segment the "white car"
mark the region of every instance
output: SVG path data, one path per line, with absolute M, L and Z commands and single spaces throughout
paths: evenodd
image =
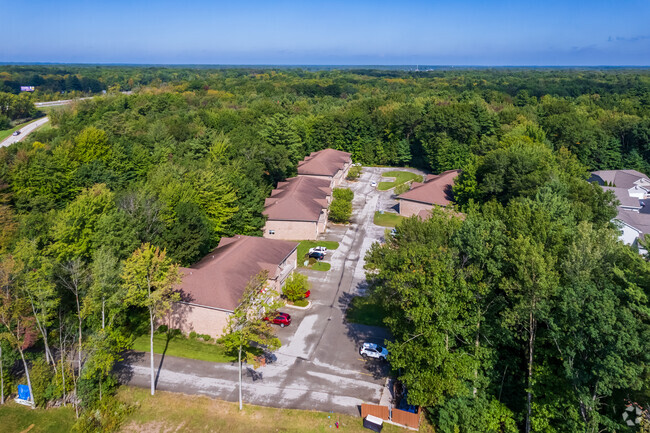
M 323 246 L 317 246 L 313 248 L 311 248 L 309 249 L 309 253 L 318 252 L 324 254 L 328 253 L 327 252 L 327 248 Z
M 359 350 L 360 355 L 364 357 L 386 360 L 389 351 L 385 348 L 373 343 L 363 343 Z
M 372 187 L 376 187 L 377 185 L 378 184 L 374 181 L 372 181 L 371 184 Z
M 20 130 L 16 130 L 18 131 L 14 131 L 12 135 L 15 136 L 19 135 L 21 132 Z

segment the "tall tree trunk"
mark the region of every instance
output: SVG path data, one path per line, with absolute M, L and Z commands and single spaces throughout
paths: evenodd
M 531 429 L 532 405 L 532 390 L 533 368 L 534 348 L 536 333 L 536 320 L 532 309 L 529 313 L 529 333 L 528 356 L 528 366 L 527 389 L 527 403 L 526 426 L 526 433 L 530 433 Z
M 475 398 L 477 394 L 478 372 L 478 364 L 479 366 L 478 358 L 480 343 L 480 310 L 479 312 L 479 316 L 477 320 L 476 330 L 475 345 L 475 354 L 476 366 L 474 370 L 474 380 L 473 395 Z
M 63 322 L 61 316 L 61 311 L 59 308 L 59 345 L 61 366 L 62 380 L 62 395 L 63 405 L 66 406 L 66 388 L 65 367 L 65 362 L 64 358 L 65 350 L 62 330 L 63 326 Z
M 35 405 L 35 402 L 32 387 L 30 378 L 29 373 L 29 369 L 24 356 L 23 350 L 19 347 L 18 349 L 24 366 L 26 379 L 27 381 L 32 407 L 36 406 Z
M 241 411 L 243 407 L 242 402 L 242 364 L 241 359 L 242 347 L 240 343 L 239 350 L 238 362 L 239 366 L 239 410 Z
M 153 312 L 150 307 L 150 357 L 151 379 L 151 395 L 153 396 L 155 393 L 155 386 L 154 363 L 154 317 Z
M 54 357 L 51 354 L 48 342 L 47 335 L 47 330 L 45 326 L 41 322 L 36 311 L 33 300 L 30 295 L 30 302 L 37 327 L 42 335 L 45 349 L 46 363 L 54 365 L 55 363 Z
M 105 299 L 103 296 L 102 301 L 102 329 L 105 329 Z
M 2 351 L 2 347 L 0 344 L 0 404 L 4 405 L 5 401 L 4 396 L 4 379 L 3 370 Z
M 76 302 L 78 317 L 78 351 L 79 377 L 81 376 L 82 362 L 82 315 L 81 317 L 79 298 L 78 292 L 75 293 Z

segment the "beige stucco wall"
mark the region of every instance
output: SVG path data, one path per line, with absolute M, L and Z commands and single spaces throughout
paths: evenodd
M 408 200 L 400 200 L 399 205 L 399 214 L 402 216 L 409 217 L 415 215 L 417 215 L 420 211 L 425 210 L 430 211 L 434 206 L 426 204 L 412 201 Z
M 317 240 L 318 232 L 317 222 L 286 221 L 276 220 L 267 220 L 264 230 L 263 237 L 271 239 L 294 240 Z M 275 232 L 274 234 L 270 234 L 271 230 Z
M 202 334 L 206 334 L 216 338 L 221 336 L 227 324 L 228 317 L 230 313 L 206 307 L 197 306 L 179 302 L 173 304 L 171 313 L 167 315 L 163 322 L 171 329 L 180 329 L 186 336 L 192 331 Z

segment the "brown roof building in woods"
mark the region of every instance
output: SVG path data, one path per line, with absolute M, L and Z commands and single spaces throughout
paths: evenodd
M 297 266 L 297 243 L 293 242 L 238 235 L 230 238 L 222 238 L 217 248 L 197 263 L 188 268 L 180 268 L 183 277 L 180 285 L 181 301 L 175 304 L 172 313 L 168 316 L 170 328 L 179 328 L 186 334 L 192 331 L 218 337 L 226 326 L 228 317 L 237 307 L 246 287 L 254 277 L 264 271 L 268 273 L 267 286 L 279 293 L 285 281 Z
M 334 188 L 340 184 L 345 178 L 352 164 L 350 153 L 345 152 L 329 148 L 317 152 L 313 152 L 302 161 L 298 163 L 298 175 L 321 178 L 326 179 L 330 181 L 330 187 Z
M 326 230 L 329 205 L 331 201 L 332 189 L 340 184 L 347 174 L 351 165 L 351 154 L 333 149 L 325 149 L 311 154 L 298 164 L 298 176 L 279 183 L 265 202 L 265 209 L 262 213 L 267 217 L 263 237 L 274 239 L 305 240 L 314 240 Z
M 447 206 L 453 202 L 452 188 L 455 180 L 461 170 L 450 170 L 437 175 L 428 175 L 423 183 L 413 182 L 410 190 L 398 196 L 399 201 L 399 214 L 403 216 L 408 217 L 415 215 L 426 215 L 423 211 L 429 211 L 435 206 Z
M 644 239 L 646 235 L 650 233 L 650 209 L 646 204 L 650 199 L 650 179 L 644 174 L 635 170 L 602 170 L 604 171 L 593 171 L 589 181 L 598 183 L 604 190 L 613 192 L 619 202 L 617 216 L 613 221 L 619 228 L 619 239 L 626 244 L 638 249 L 639 253 L 643 254 L 647 252 L 647 247 L 638 241 Z
M 270 197 L 266 199 L 263 213 L 267 218 L 264 230 L 264 237 L 274 239 L 293 239 L 297 240 L 316 239 L 319 234 L 325 231 L 332 190 L 328 179 L 314 177 L 298 176 L 279 183 L 277 188 L 273 190 Z

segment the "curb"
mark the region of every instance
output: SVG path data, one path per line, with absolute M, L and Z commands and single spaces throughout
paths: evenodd
M 307 310 L 311 308 L 312 304 L 312 302 L 310 301 L 308 301 L 308 305 L 304 307 L 297 306 L 287 303 L 284 305 L 288 308 L 290 308 L 302 310 Z

